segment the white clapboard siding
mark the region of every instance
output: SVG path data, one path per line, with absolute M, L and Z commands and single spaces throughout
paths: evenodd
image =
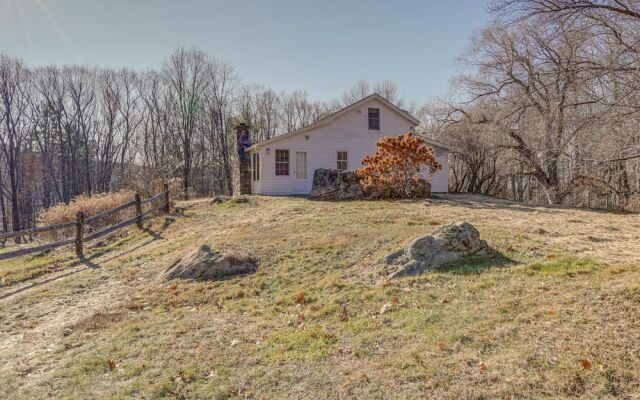
M 437 161 L 442 165 L 442 169 L 431 176 L 431 188 L 432 192 L 437 193 L 448 193 L 448 175 L 449 171 L 448 158 L 448 151 L 445 149 L 439 147 L 433 146 L 434 150 L 434 154 Z M 421 171 L 421 175 L 426 179 L 432 174 L 425 170 Z
M 308 194 L 311 189 L 314 171 L 319 168 L 337 168 L 337 151 L 348 151 L 348 170 L 354 170 L 359 168 L 364 157 L 375 153 L 377 139 L 386 136 L 395 136 L 409 131 L 412 127 L 412 123 L 377 99 L 373 99 L 328 123 L 307 131 L 266 144 L 257 148 L 260 155 L 260 179 L 252 182 L 252 193 L 270 195 Z M 448 192 L 448 172 L 447 151 L 439 148 L 437 159 L 443 164 L 443 169 L 434 176 L 432 182 L 432 192 Z M 289 176 L 275 176 L 275 150 L 289 150 Z M 297 179 L 296 170 L 296 152 L 307 152 L 307 179 Z M 381 130 L 368 130 L 368 108 L 379 108 Z

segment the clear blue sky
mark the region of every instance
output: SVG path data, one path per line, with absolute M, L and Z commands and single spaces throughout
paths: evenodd
M 374 82 L 387 79 L 395 81 L 405 99 L 422 102 L 432 97 L 446 94 L 450 78 L 460 71 L 454 60 L 467 47 L 470 36 L 487 22 L 486 0 L 399 0 L 395 1 L 337 0 L 209 0 L 0 0 L 0 51 L 21 58 L 31 65 L 75 63 L 117 67 L 128 66 L 139 70 L 159 68 L 164 58 L 177 46 L 197 47 L 232 64 L 244 83 L 258 83 L 278 91 L 307 90 L 313 100 L 326 100 L 340 95 L 359 78 Z

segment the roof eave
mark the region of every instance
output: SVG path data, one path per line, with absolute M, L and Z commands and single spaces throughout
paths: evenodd
M 449 146 L 437 141 L 431 139 L 422 134 L 418 133 L 415 134 L 429 144 L 439 147 L 448 151 L 452 151 L 451 150 Z
M 326 120 L 322 120 L 303 128 L 280 135 L 274 137 L 254 144 L 244 150 L 249 151 L 257 149 L 271 143 L 293 136 L 300 134 L 305 132 L 325 125 L 332 121 Z

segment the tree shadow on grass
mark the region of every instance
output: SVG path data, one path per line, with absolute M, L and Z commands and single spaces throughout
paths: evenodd
M 176 220 L 172 219 L 166 218 L 162 226 L 156 230 L 152 230 L 150 225 L 145 226 L 140 230 L 151 237 L 149 240 L 144 240 L 125 251 L 117 252 L 111 257 L 100 261 L 103 263 L 108 262 L 127 254 L 131 253 L 155 241 L 165 239 L 161 234 Z M 103 248 L 96 248 L 88 258 L 92 259 L 114 252 L 115 249 L 110 246 L 107 246 Z
M 476 255 L 463 258 L 443 264 L 437 271 L 442 273 L 446 273 L 460 275 L 478 275 L 492 269 L 504 268 L 518 264 L 517 262 L 501 253 L 494 250 L 491 254 Z
M 165 227 L 157 232 L 152 230 L 148 227 L 146 227 L 141 230 L 152 237 L 147 240 L 142 241 L 136 245 L 131 247 L 127 250 L 114 253 L 111 257 L 100 260 L 103 263 L 109 262 L 128 254 L 132 253 L 149 244 L 155 241 L 165 239 L 160 232 L 164 231 Z M 95 258 L 112 253 L 114 249 L 108 248 L 98 250 L 89 257 L 90 259 Z
M 0 293 L 0 300 L 10 297 L 24 291 L 50 283 L 90 269 L 100 269 L 101 265 L 95 262 L 97 259 L 110 253 L 114 253 L 111 257 L 99 260 L 101 264 L 111 261 L 133 252 L 155 241 L 165 239 L 161 234 L 173 221 L 166 220 L 162 227 L 156 231 L 151 230 L 149 226 L 144 227 L 142 230 L 151 237 L 149 240 L 144 240 L 136 245 L 124 251 L 117 252 L 117 248 L 110 246 L 95 249 L 88 255 L 86 254 L 74 261 L 65 269 L 61 270 L 57 273 L 50 274 L 46 273 L 23 281 L 15 282 L 15 287 L 9 287 L 9 289 Z M 80 265 L 86 267 L 81 269 Z
M 444 204 L 448 206 L 468 209 L 493 210 L 505 210 L 528 213 L 533 213 L 556 214 L 568 211 L 585 211 L 603 214 L 617 213 L 615 210 L 590 208 L 567 205 L 559 205 L 539 204 L 531 202 L 520 202 L 494 197 L 488 195 L 472 193 L 448 193 L 434 195 L 427 201 L 436 204 Z

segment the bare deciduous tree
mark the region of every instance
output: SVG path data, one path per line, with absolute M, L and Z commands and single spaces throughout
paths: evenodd
M 9 193 L 11 204 L 12 227 L 16 230 L 21 229 L 20 197 L 19 193 L 22 186 L 21 165 L 23 147 L 27 138 L 26 133 L 28 100 L 30 88 L 29 71 L 23 63 L 5 56 L 0 55 L 0 120 L 4 129 L 0 129 L 0 145 L 3 157 L 7 167 L 6 171 L 9 179 Z
M 198 116 L 204 105 L 204 93 L 209 82 L 207 78 L 208 56 L 202 51 L 195 49 L 188 50 L 181 48 L 176 50 L 165 63 L 163 69 L 164 77 L 168 82 L 173 94 L 174 105 L 177 111 L 177 126 L 182 148 L 182 181 L 185 198 L 189 199 L 189 192 L 191 184 L 191 175 L 193 156 L 194 135 Z

